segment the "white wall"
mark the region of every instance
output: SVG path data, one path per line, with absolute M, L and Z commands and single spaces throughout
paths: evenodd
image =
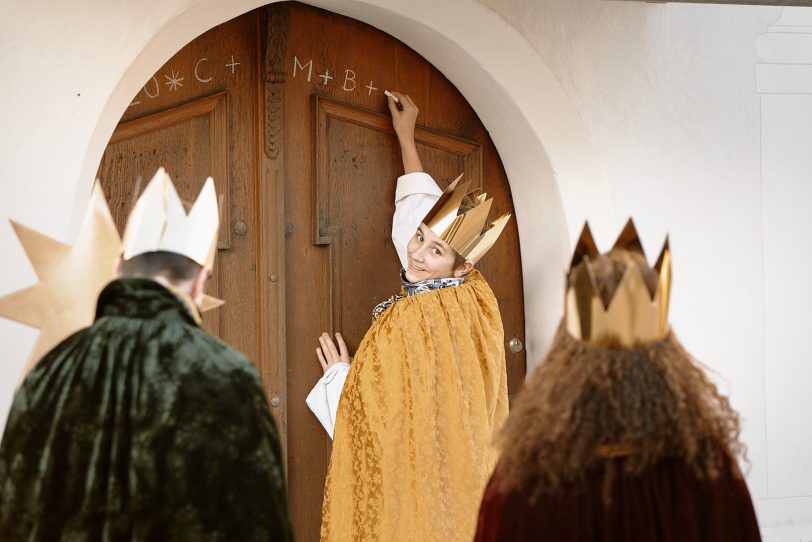
M 584 217 L 595 218 L 598 241 L 607 247 L 628 215 L 634 216 L 651 257 L 655 256 L 667 231 L 671 234 L 675 276 L 671 321 L 687 348 L 712 369 L 742 415 L 751 464 L 747 479 L 756 500 L 767 541 L 812 538 L 807 495 L 812 495 L 812 429 L 795 420 L 812 406 L 805 388 L 811 374 L 802 331 L 812 291 L 802 278 L 810 258 L 809 180 L 810 90 L 755 89 L 757 63 L 811 63 L 807 57 L 778 59 L 768 56 L 812 51 L 805 40 L 783 48 L 758 36 L 812 27 L 806 10 L 784 11 L 790 22 L 775 26 L 781 8 L 568 0 L 417 0 L 406 6 L 391 0 L 324 0 L 311 2 L 371 23 L 404 41 L 440 68 L 474 105 L 498 147 L 514 189 L 524 257 L 529 354 L 540 358 L 560 310 L 560 281 L 570 242 Z M 98 160 L 114 125 L 140 84 L 177 49 L 211 26 L 258 5 L 261 1 L 170 0 L 166 2 L 73 2 L 69 10 L 54 1 L 10 5 L 11 16 L 0 18 L 0 154 L 6 175 L 1 182 L 0 218 L 10 216 L 65 240 L 76 226 Z M 0 320 L 7 361 L 0 370 L 0 415 L 10 399 L 9 377 L 13 379 L 35 334 L 21 326 Z M 0 295 L 35 280 L 9 228 L 0 223 L 0 248 L 6 255 Z M 790 76 L 759 73 L 759 84 L 779 84 Z M 789 82 L 812 78 L 801 68 Z
M 756 47 L 761 63 L 757 65 L 757 88 L 761 101 L 761 133 L 765 263 L 766 365 L 765 383 L 767 424 L 768 497 L 759 503 L 759 514 L 765 532 L 776 533 L 776 540 L 809 540 L 812 523 L 812 435 L 807 418 L 812 409 L 812 395 L 808 390 L 812 377 L 812 356 L 807 331 L 810 319 L 804 308 L 812 306 L 812 282 L 806 279 L 806 270 L 812 267 L 812 144 L 812 9 L 786 8 L 779 19 L 757 38 Z
M 802 277 L 812 262 L 812 178 L 812 9 L 577 1 L 483 0 L 520 30 L 552 68 L 581 114 L 604 165 L 619 220 L 632 213 L 642 230 L 646 247 L 654 256 L 668 229 L 675 255 L 675 282 L 671 321 L 687 348 L 712 369 L 742 416 L 752 466 L 748 476 L 767 541 L 812 539 L 812 431 L 802 415 L 812 410 L 808 384 L 812 379 L 812 362 L 804 335 L 809 319 L 802 311 L 812 304 L 812 288 Z
M 690 351 L 714 371 L 744 419 L 744 435 L 752 465 L 748 479 L 757 496 L 766 492 L 764 417 L 764 315 L 759 148 L 759 101 L 754 89 L 755 39 L 778 15 L 779 9 L 677 4 L 649 4 L 628 2 L 484 0 L 524 34 L 556 73 L 586 124 L 603 163 L 615 204 L 618 224 L 630 215 L 634 216 L 650 258 L 656 257 L 667 232 L 674 254 L 674 280 L 671 324 Z

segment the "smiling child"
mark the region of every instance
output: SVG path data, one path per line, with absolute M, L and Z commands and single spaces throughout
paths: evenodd
M 465 194 L 470 182 L 455 181 L 443 192 L 423 170 L 413 136 L 418 110 L 409 96 L 393 92 L 388 101 L 401 148 L 405 174 L 398 179 L 392 237 L 402 264 L 402 291 L 373 309 L 374 322 L 361 343 L 352 362 L 341 334 L 321 334 L 317 356 L 325 373 L 306 400 L 335 442 L 325 487 L 321 540 L 470 540 L 475 532 L 478 503 L 496 459 L 490 440 L 507 416 L 508 401 L 502 324 L 497 301 L 485 280 L 473 266 L 492 247 L 510 216 L 504 215 L 486 227 L 491 200 L 479 192 Z

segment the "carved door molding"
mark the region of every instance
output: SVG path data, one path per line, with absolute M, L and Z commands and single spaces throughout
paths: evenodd
M 108 145 L 112 146 L 125 140 L 145 135 L 196 118 L 204 118 L 209 124 L 209 166 L 220 201 L 220 228 L 218 242 L 218 250 L 227 250 L 231 247 L 230 213 L 230 202 L 231 186 L 228 168 L 229 158 L 228 153 L 229 139 L 227 91 L 220 91 L 213 94 L 142 117 L 121 123 L 116 127 Z M 196 194 L 191 194 L 185 199 L 193 201 Z M 134 193 L 133 203 L 138 196 Z M 199 179 L 201 186 L 205 179 Z M 145 179 L 143 185 L 150 179 Z

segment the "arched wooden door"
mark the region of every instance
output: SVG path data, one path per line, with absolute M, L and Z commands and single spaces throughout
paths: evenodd
M 225 204 L 219 259 L 211 293 L 225 297 L 227 305 L 207 318 L 207 328 L 250 356 L 261 370 L 268 395 L 285 437 L 292 513 L 299 541 L 317 540 L 324 481 L 331 441 L 303 402 L 321 371 L 314 354 L 319 332 L 341 330 L 354 349 L 370 324 L 372 307 L 399 290 L 398 262 L 390 237 L 395 181 L 403 170 L 383 91 L 388 88 L 409 93 L 421 108 L 417 140 L 425 168 L 444 186 L 461 172 L 495 197 L 494 215 L 513 209 L 510 188 L 494 145 L 475 113 L 452 84 L 423 58 L 395 39 L 363 23 L 298 3 L 277 3 L 236 18 L 200 36 L 167 62 L 136 96 L 106 150 L 99 172 L 120 227 L 133 200 L 136 177 L 148 179 L 160 164 L 180 181 L 182 196 L 193 197 L 206 175 L 214 175 Z M 499 298 L 507 340 L 524 338 L 522 279 L 516 221 L 512 221 L 499 243 L 479 266 Z M 510 390 L 516 392 L 525 374 L 524 351 L 514 354 L 506 347 Z

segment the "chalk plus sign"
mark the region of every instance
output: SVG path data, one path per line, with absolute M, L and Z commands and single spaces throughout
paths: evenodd
M 364 87 L 368 89 L 368 95 L 371 95 L 371 92 L 374 90 L 378 90 L 376 86 L 375 88 L 372 81 L 371 80 L 368 86 Z
M 323 80 L 322 84 L 326 85 L 328 81 L 333 79 L 333 77 L 329 75 L 329 70 L 326 70 L 324 74 L 322 74 L 318 75 L 318 77 L 323 79 Z
M 226 64 L 226 66 L 231 68 L 231 73 L 234 74 L 235 72 L 235 67 L 241 64 L 239 63 L 234 61 L 233 55 L 231 55 L 231 62 Z

